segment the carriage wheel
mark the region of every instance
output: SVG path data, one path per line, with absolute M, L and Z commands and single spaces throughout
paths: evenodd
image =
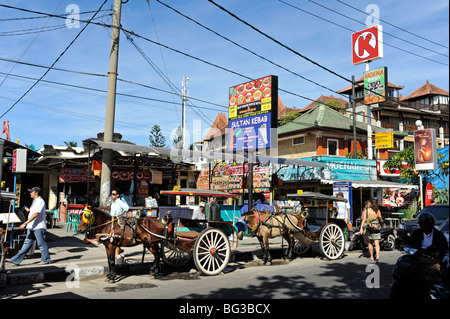
M 331 223 L 325 226 L 320 233 L 320 237 L 319 241 L 321 250 L 323 254 L 329 259 L 333 260 L 341 257 L 344 251 L 345 245 L 344 234 L 341 228 L 337 224 Z
M 223 271 L 229 262 L 231 251 L 229 240 L 224 232 L 218 229 L 211 228 L 202 232 L 198 237 L 193 248 L 194 261 L 198 270 L 207 275 L 216 275 Z
M 163 243 L 162 246 L 162 257 L 164 262 L 170 266 L 175 268 L 179 268 L 184 266 L 189 263 L 192 258 L 192 254 L 189 252 L 175 246 L 169 243 Z
M 301 242 L 302 241 L 296 240 L 295 239 L 294 248 L 293 246 L 293 251 L 296 255 L 300 256 L 303 255 L 310 250 L 311 246 L 312 245 L 306 245 Z

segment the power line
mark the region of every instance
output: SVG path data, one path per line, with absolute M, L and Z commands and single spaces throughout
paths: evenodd
M 246 25 L 260 34 L 276 43 L 291 52 L 295 54 L 324 70 L 350 83 L 355 85 L 355 87 L 363 88 L 363 89 L 379 96 L 383 96 L 379 93 L 369 88 L 365 88 L 359 84 L 347 78 L 311 59 L 307 57 L 286 45 L 267 34 L 263 32 L 254 26 L 242 19 L 237 16 L 222 6 L 216 3 L 212 0 L 206 0 L 242 23 Z M 385 96 L 385 99 L 407 107 L 409 106 L 398 101 L 390 97 Z
M 184 14 L 170 6 L 164 3 L 159 0 L 156 1 L 170 9 L 180 15 L 209 31 L 223 39 L 254 55 L 278 67 L 311 83 L 321 87 L 334 93 L 340 94 L 334 90 L 314 81 L 299 74 L 282 66 L 247 48 L 224 36 L 215 31 L 208 27 L 207 27 L 194 19 Z
M 34 42 L 44 28 L 50 20 L 52 18 L 48 17 L 44 24 L 40 29 L 38 33 L 32 40 L 20 57 L 19 60 L 20 61 Z M 61 1 L 55 9 L 53 13 L 55 13 L 63 1 L 64 0 L 61 0 Z M 0 88 L 9 76 L 7 75 L 0 84 Z M 14 69 L 17 64 L 14 64 L 10 70 L 9 73 L 11 73 Z
M 67 51 L 78 38 L 84 30 L 85 30 L 92 20 L 98 13 L 105 4 L 106 4 L 107 0 L 105 0 L 98 10 L 97 11 L 86 24 L 80 31 L 76 36 L 64 50 L 53 63 L 50 67 L 23 95 L 7 110 L 0 116 L 0 120 L 2 118 L 11 110 L 38 84 L 48 73 L 53 67 Z
M 387 32 L 383 29 L 383 35 L 388 35 L 392 37 L 400 40 L 407 43 L 429 51 L 443 56 L 446 57 L 450 57 L 447 55 L 439 52 L 423 46 L 404 39 L 402 38 Z M 360 24 L 365 25 L 365 23 L 339 12 L 319 3 L 316 2 L 312 0 L 307 0 L 314 4 L 328 10 Z M 386 45 L 390 45 L 389 44 L 383 41 Z M 410 54 L 412 52 L 406 51 Z M 399 48 L 392 46 L 393 47 L 399 49 Z
M 154 87 L 144 84 L 124 79 L 118 78 L 117 80 L 122 82 L 131 84 L 154 90 L 165 93 L 171 94 L 181 98 L 181 95 L 173 92 Z M 61 68 L 54 67 L 52 70 L 64 72 L 84 75 L 100 77 L 107 77 L 107 74 L 100 74 L 96 73 L 79 71 Z M 41 68 L 48 68 L 48 66 L 45 66 L 27 62 L 11 60 L 11 59 L 0 58 L 0 61 L 15 63 L 24 65 L 29 66 Z M 228 109 L 228 106 L 223 105 L 208 101 L 198 98 L 189 96 L 189 98 L 196 101 L 215 106 Z
M 291 4 L 286 2 L 282 0 L 279 0 L 279 2 L 283 3 L 291 7 L 303 12 L 311 15 L 322 20 L 340 27 L 349 31 L 353 33 L 358 32 L 356 31 L 339 24 L 327 19 L 315 14 Z M 449 66 L 448 64 L 432 59 L 404 49 L 398 47 L 387 43 L 383 41 L 383 43 L 387 46 L 389 46 L 399 50 L 413 55 L 433 62 L 447 66 Z
M 421 36 L 411 32 L 403 28 L 397 26 L 386 21 L 382 19 L 378 19 L 381 21 L 396 28 L 414 36 L 420 38 L 429 42 L 445 48 L 448 49 L 450 48 L 439 43 L 433 41 Z M 338 2 L 357 11 L 367 14 L 367 13 L 342 1 L 339 0 L 335 0 Z

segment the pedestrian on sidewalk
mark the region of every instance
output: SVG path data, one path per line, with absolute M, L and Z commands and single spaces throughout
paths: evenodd
M 45 240 L 46 226 L 46 205 L 41 195 L 42 189 L 36 186 L 28 190 L 33 201 L 30 208 L 25 208 L 29 214 L 28 215 L 28 219 L 18 228 L 22 229 L 27 228 L 27 236 L 21 249 L 13 258 L 6 260 L 19 266 L 20 264 L 28 252 L 33 246 L 36 240 L 37 241 L 39 250 L 41 251 L 41 260 L 40 265 L 48 264 L 51 262 L 47 244 Z

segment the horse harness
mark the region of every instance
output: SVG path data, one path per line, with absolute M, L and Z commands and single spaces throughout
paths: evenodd
M 158 235 L 151 232 L 138 222 L 136 217 L 129 217 L 111 216 L 111 220 L 102 224 L 95 226 L 91 226 L 95 223 L 95 218 L 93 214 L 90 210 L 86 208 L 83 212 L 82 217 L 84 222 L 90 226 L 90 229 L 95 229 L 106 225 L 111 224 L 111 228 L 109 234 L 98 234 L 100 240 L 104 241 L 109 239 L 112 243 L 115 239 L 119 239 L 120 241 L 118 245 L 120 246 L 124 240 L 128 240 L 132 242 L 132 244 L 136 244 L 138 239 L 142 241 L 144 240 L 137 234 L 137 229 L 138 225 L 145 231 L 151 235 L 160 238 L 149 242 L 146 238 L 143 239 L 148 243 L 146 244 L 163 239 Z M 120 226 L 122 233 L 121 235 L 116 235 L 114 232 L 114 223 L 116 223 Z M 132 238 L 123 236 L 126 226 L 130 227 L 132 234 Z
M 256 234 L 258 230 L 261 225 L 268 227 L 271 231 L 274 228 L 278 228 L 280 229 L 280 233 L 282 233 L 287 230 L 290 229 L 286 224 L 286 220 L 298 231 L 304 231 L 296 226 L 297 225 L 292 224 L 291 220 L 288 218 L 287 213 L 283 212 L 277 213 L 268 213 L 266 217 L 264 218 L 260 212 L 256 210 L 253 211 L 255 217 L 258 222 L 257 226 L 256 227 L 251 233 Z M 281 224 L 279 225 L 274 225 L 271 221 L 278 216 L 282 216 L 282 220 L 278 219 L 275 219 Z

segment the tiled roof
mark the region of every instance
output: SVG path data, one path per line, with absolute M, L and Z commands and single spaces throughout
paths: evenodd
M 330 108 L 322 104 L 302 115 L 293 121 L 278 128 L 278 134 L 287 134 L 303 130 L 320 129 L 329 128 L 334 130 L 351 131 L 353 130 L 353 120 Z M 367 124 L 362 122 L 357 121 L 356 125 L 359 130 L 367 131 Z M 386 130 L 372 125 L 372 131 L 375 132 L 384 131 Z
M 221 134 L 225 134 L 226 130 L 227 127 L 228 129 L 228 118 L 227 114 L 219 113 L 205 137 L 206 141 L 214 137 L 214 135 L 215 131 L 217 136 L 217 131 L 215 130 L 219 130 Z M 285 107 L 283 103 L 279 97 L 278 98 L 278 118 L 290 112 L 294 111 L 298 111 L 298 109 L 296 108 L 291 108 Z
M 449 92 L 436 86 L 432 84 L 427 80 L 425 84 L 405 97 L 400 100 L 404 101 L 416 99 L 424 96 L 431 95 L 440 95 L 449 96 Z
M 333 95 L 329 96 L 321 95 L 320 97 L 310 104 L 304 108 L 299 110 L 299 112 L 303 113 L 318 106 L 318 103 L 321 102 L 326 105 L 329 101 L 334 100 L 339 102 L 342 103 L 343 106 L 348 106 L 349 102 L 348 101 L 338 97 L 334 97 Z
M 206 141 L 218 135 L 217 130 L 219 130 L 221 135 L 225 134 L 225 129 L 228 128 L 228 119 L 226 115 L 222 113 L 219 113 L 205 137 Z

